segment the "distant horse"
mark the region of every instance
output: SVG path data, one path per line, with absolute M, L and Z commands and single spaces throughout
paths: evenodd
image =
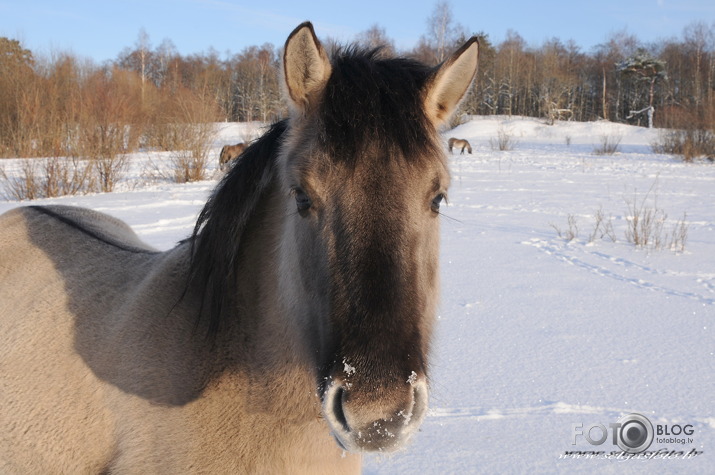
M 448 141 L 449 152 L 452 153 L 453 148 L 457 148 L 461 147 L 461 151 L 460 154 L 464 154 L 465 147 L 471 155 L 472 149 L 468 141 L 464 139 L 450 138 Z
M 475 75 L 478 44 L 474 37 L 438 68 L 351 47 L 337 52 L 331 61 L 308 22 L 295 29 L 285 43 L 282 73 L 291 114 L 250 145 L 216 188 L 200 214 L 192 236 L 164 253 L 146 246 L 122 221 L 87 209 L 59 206 L 17 208 L 0 217 L 0 354 L 0 473 L 359 473 L 362 451 L 391 451 L 403 445 L 420 425 L 426 413 L 428 352 L 438 299 L 439 209 L 450 181 L 438 129 L 449 119 Z
M 221 171 L 225 170 L 230 162 L 235 159 L 244 152 L 248 145 L 245 143 L 239 143 L 234 145 L 225 145 L 222 149 L 220 153 L 219 160 L 219 167 Z

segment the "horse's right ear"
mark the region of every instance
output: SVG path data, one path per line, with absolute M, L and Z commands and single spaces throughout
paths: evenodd
M 291 33 L 285 44 L 283 62 L 283 73 L 285 86 L 288 98 L 294 110 L 304 113 L 318 101 L 332 70 L 328 56 L 315 34 L 312 24 L 308 22 L 304 22 Z

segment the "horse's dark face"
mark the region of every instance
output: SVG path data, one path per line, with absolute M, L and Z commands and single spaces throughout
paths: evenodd
M 438 298 L 439 210 L 450 182 L 445 157 L 436 129 L 445 116 L 454 108 L 471 81 L 476 65 L 476 46 L 469 64 L 456 71 L 434 72 L 410 62 L 377 60 L 372 54 L 359 54 L 329 62 L 309 25 L 295 30 L 286 44 L 284 66 L 288 93 L 295 107 L 278 165 L 281 192 L 285 196 L 284 223 L 281 236 L 281 289 L 286 309 L 302 322 L 316 368 L 324 417 L 338 442 L 347 450 L 390 450 L 399 447 L 418 428 L 426 412 L 428 395 L 426 376 L 428 350 Z M 457 94 L 447 87 L 458 76 Z M 469 76 L 461 80 L 461 69 Z
M 283 190 L 288 197 L 285 212 L 289 215 L 283 235 L 286 261 L 297 268 L 286 274 L 296 276 L 300 282 L 289 283 L 295 290 L 295 308 L 299 308 L 314 344 L 325 416 L 338 440 L 347 449 L 373 450 L 395 448 L 420 424 L 427 406 L 427 387 L 425 377 L 429 341 L 434 319 L 438 288 L 439 206 L 447 191 L 449 176 L 442 156 L 433 156 L 409 163 L 396 151 L 389 157 L 376 150 L 367 150 L 351 163 L 337 163 L 318 147 L 302 143 L 285 156 Z

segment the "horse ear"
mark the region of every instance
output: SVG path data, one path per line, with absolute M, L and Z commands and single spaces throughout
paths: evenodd
M 305 112 L 310 106 L 315 104 L 323 90 L 332 70 L 328 56 L 318 39 L 310 22 L 304 22 L 291 33 L 285 44 L 283 62 L 283 72 L 287 94 L 294 108 L 301 112 Z
M 425 104 L 425 108 L 428 116 L 437 127 L 445 124 L 456 110 L 458 105 L 465 96 L 476 74 L 478 59 L 478 39 L 474 36 L 434 71 L 431 79 L 428 83 Z

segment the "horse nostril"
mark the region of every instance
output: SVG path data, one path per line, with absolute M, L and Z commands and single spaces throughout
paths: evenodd
M 401 446 L 420 425 L 425 416 L 428 404 L 428 389 L 425 379 L 415 377 L 408 381 L 408 388 L 399 385 L 385 392 L 379 397 L 361 390 L 353 383 L 352 387 L 334 379 L 323 392 L 323 415 L 339 445 L 346 450 L 355 451 L 391 451 Z
M 343 386 L 338 386 L 331 396 L 332 400 L 332 415 L 337 423 L 347 432 L 350 430 L 347 419 L 345 415 L 343 405 L 345 390 Z
M 331 383 L 325 391 L 323 403 L 323 412 L 331 427 L 346 434 L 350 432 L 350 426 L 344 411 L 345 389 L 340 383 Z

